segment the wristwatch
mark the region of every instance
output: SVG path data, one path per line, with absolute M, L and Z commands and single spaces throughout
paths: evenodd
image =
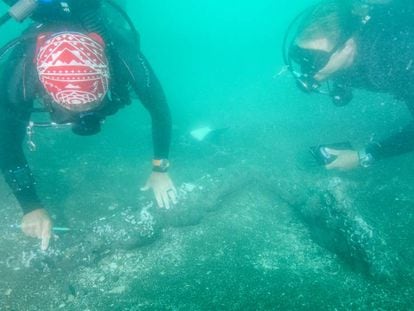
M 359 164 L 362 167 L 366 168 L 370 166 L 371 166 L 375 159 L 374 158 L 370 153 L 367 153 L 365 149 L 363 149 L 358 152 Z
M 155 172 L 166 173 L 168 170 L 170 166 L 170 163 L 168 159 L 154 159 L 152 162 L 152 171 Z

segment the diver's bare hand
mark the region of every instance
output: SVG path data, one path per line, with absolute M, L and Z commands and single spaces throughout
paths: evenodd
M 28 236 L 36 238 L 41 239 L 41 249 L 45 251 L 48 247 L 51 236 L 52 226 L 52 222 L 46 210 L 42 208 L 39 208 L 23 216 L 21 226 L 22 231 Z
M 140 191 L 146 191 L 152 189 L 156 198 L 157 204 L 160 208 L 164 208 L 169 209 L 178 202 L 177 195 L 177 191 L 171 179 L 167 173 L 152 172 L 145 186 Z
M 335 169 L 342 170 L 344 171 L 353 169 L 358 167 L 359 165 L 359 161 L 358 152 L 353 150 L 340 150 L 328 148 L 324 149 L 330 154 L 336 156 L 336 159 L 329 164 L 324 167 L 329 170 Z

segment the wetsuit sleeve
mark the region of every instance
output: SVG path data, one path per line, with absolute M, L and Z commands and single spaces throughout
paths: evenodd
M 129 62 L 131 65 L 130 69 L 133 77 L 132 85 L 141 102 L 149 112 L 152 120 L 152 131 L 154 150 L 154 159 L 161 159 L 168 158 L 171 138 L 171 114 L 163 90 L 159 81 L 148 62 L 140 52 L 136 57 L 136 59 Z
M 366 152 L 371 154 L 375 160 L 379 160 L 390 157 L 395 156 L 414 151 L 414 123 L 410 123 L 410 124 L 397 133 L 379 142 L 372 143 L 366 147 Z
M 369 144 L 366 148 L 366 152 L 371 154 L 375 160 L 379 160 L 395 156 L 414 151 L 414 121 L 413 121 L 398 132 L 380 141 Z M 414 101 L 408 95 L 404 100 L 413 118 L 414 118 Z
M 10 98 L 14 97 L 15 94 L 10 94 L 11 90 L 16 89 L 22 89 L 21 87 L 13 88 L 10 85 L 13 75 L 17 75 L 22 72 L 22 68 L 17 65 L 21 63 L 21 55 L 17 53 L 15 58 L 9 59 L 0 77 L 0 169 L 6 181 L 10 187 L 25 214 L 41 207 L 40 201 L 36 193 L 32 175 L 24 154 L 22 144 L 25 136 L 26 128 L 31 112 L 24 109 L 15 110 L 15 104 L 11 104 Z M 21 102 L 21 107 L 29 107 L 28 103 Z M 22 81 L 22 79 L 17 79 L 13 81 Z
M 12 115 L 8 114 L 4 115 L 3 106 L 0 110 L 2 116 L 0 119 L 0 167 L 6 181 L 10 187 L 19 203 L 24 213 L 28 213 L 36 209 L 40 208 L 41 204 L 35 190 L 33 177 L 22 150 L 22 143 L 25 131 L 25 127 L 20 124 L 20 121 L 16 120 Z
M 152 130 L 154 159 L 167 159 L 169 155 L 169 151 L 171 138 L 171 117 L 170 110 L 164 92 L 160 83 L 149 63 L 144 56 L 139 50 L 138 45 L 133 47 L 125 45 L 125 41 L 116 36 L 114 38 L 116 49 L 115 53 L 117 58 L 115 61 L 116 67 L 120 66 L 125 68 L 127 73 L 130 84 L 144 106 L 150 114 L 152 122 Z M 112 35 L 115 36 L 114 32 Z

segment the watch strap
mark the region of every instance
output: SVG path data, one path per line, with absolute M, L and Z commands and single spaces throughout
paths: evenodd
M 167 172 L 170 166 L 169 160 L 167 159 L 154 159 L 152 162 L 152 171 L 154 172 L 158 172 L 163 173 Z

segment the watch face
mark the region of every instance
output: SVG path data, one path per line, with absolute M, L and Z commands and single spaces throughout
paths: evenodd
M 369 167 L 372 163 L 374 159 L 373 158 L 371 154 L 367 154 L 363 155 L 360 159 L 360 165 L 363 167 Z
M 165 159 L 162 159 L 160 163 L 160 168 L 163 169 L 167 169 L 169 166 L 169 161 Z
M 153 171 L 156 172 L 167 172 L 170 165 L 168 160 L 166 159 L 161 159 L 159 160 L 154 160 L 153 163 Z

